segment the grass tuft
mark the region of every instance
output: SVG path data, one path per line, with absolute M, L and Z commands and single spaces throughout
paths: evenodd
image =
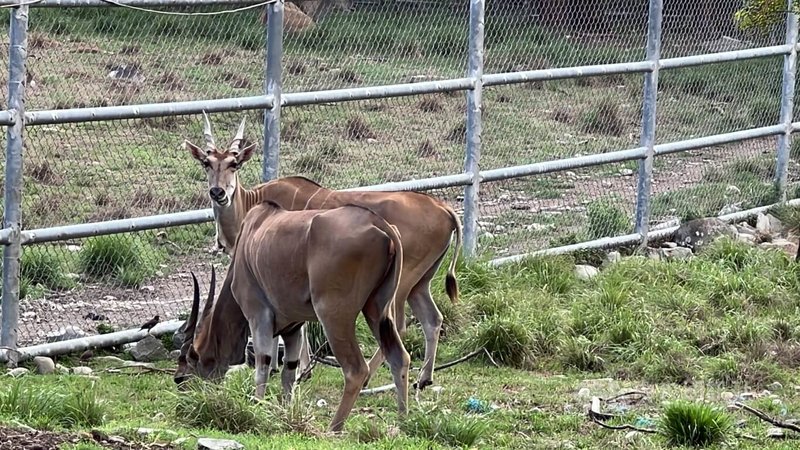
M 100 278 L 113 277 L 124 285 L 138 287 L 145 280 L 155 275 L 159 264 L 164 256 L 150 244 L 137 237 L 128 234 L 114 235 L 100 236 L 88 239 L 79 253 L 78 260 L 80 269 L 88 275 Z
M 367 139 L 375 139 L 376 135 L 371 129 L 368 123 L 360 116 L 354 116 L 347 121 L 345 129 L 345 135 L 350 139 L 358 140 Z
M 31 246 L 29 247 L 24 247 L 21 257 L 20 273 L 21 277 L 27 279 L 30 284 L 39 284 L 43 285 L 49 289 L 57 290 L 68 289 L 74 287 L 75 283 L 64 274 L 63 266 L 62 262 L 52 247 L 42 246 Z
M 619 206 L 622 202 L 621 200 L 612 196 L 591 202 L 587 206 L 587 232 L 590 239 L 597 239 L 602 237 L 619 235 L 630 231 L 631 226 L 629 222 L 628 216 L 623 209 Z
M 723 443 L 726 439 L 733 426 L 733 422 L 730 416 L 723 411 L 706 404 L 683 401 L 677 401 L 669 404 L 665 409 L 661 418 L 659 425 L 667 440 L 670 445 L 679 446 L 705 447 Z
M 272 425 L 265 414 L 264 406 L 251 401 L 249 389 L 241 383 L 229 381 L 219 384 L 211 383 L 193 379 L 189 389 L 174 396 L 174 418 L 181 424 L 192 427 L 203 428 L 210 428 L 235 434 L 242 433 L 260 433 L 272 428 Z
M 525 325 L 516 320 L 505 318 L 491 317 L 480 323 L 474 335 L 465 341 L 469 351 L 484 347 L 497 363 L 517 368 L 526 368 L 532 363 L 533 357 L 531 350 L 533 344 L 531 334 Z
M 451 447 L 472 447 L 485 435 L 492 429 L 483 417 L 473 418 L 463 417 L 452 414 L 446 414 L 437 411 L 431 412 L 419 412 L 411 413 L 401 425 L 401 430 L 409 436 L 426 439 Z
M 580 125 L 582 130 L 587 133 L 599 133 L 614 136 L 621 136 L 624 130 L 624 122 L 619 104 L 612 97 L 605 97 L 599 101 L 589 109 L 582 114 L 580 118 Z
M 105 421 L 106 413 L 106 406 L 98 399 L 93 386 L 84 386 L 66 391 L 62 388 L 42 388 L 38 386 L 29 386 L 23 381 L 12 383 L 6 388 L 0 391 L 0 416 L 14 419 L 39 429 L 90 427 L 102 425 Z

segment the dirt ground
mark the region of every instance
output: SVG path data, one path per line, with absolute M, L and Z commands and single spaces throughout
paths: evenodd
M 99 432 L 75 434 L 66 433 L 46 432 L 28 429 L 12 428 L 0 426 L 0 450 L 58 450 L 62 444 L 77 444 L 82 442 L 92 443 L 105 449 L 121 450 L 170 449 L 178 448 L 168 444 L 156 444 L 148 445 L 129 442 L 119 436 L 109 436 Z

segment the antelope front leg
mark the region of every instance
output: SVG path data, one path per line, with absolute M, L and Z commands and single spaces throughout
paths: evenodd
M 306 332 L 306 325 L 304 324 L 300 329 L 299 369 L 299 373 L 296 381 L 301 382 L 309 379 L 312 371 L 311 364 L 312 364 L 310 348 Z M 287 359 L 285 356 L 284 358 L 285 362 Z
M 272 347 L 272 353 L 273 357 L 270 363 L 270 373 L 274 373 L 278 372 L 278 359 L 277 355 L 279 354 L 279 341 L 278 337 L 273 338 L 271 343 Z
M 255 361 L 255 377 L 256 390 L 255 397 L 260 400 L 263 399 L 270 372 L 270 364 L 278 356 L 273 351 L 272 341 L 277 342 L 277 339 L 273 339 L 274 319 L 271 312 L 265 311 L 254 320 L 250 321 L 250 325 L 253 338 Z

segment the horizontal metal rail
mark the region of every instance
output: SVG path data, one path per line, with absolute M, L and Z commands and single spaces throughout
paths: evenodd
M 25 117 L 26 125 L 37 125 L 116 120 L 198 114 L 204 111 L 209 112 L 221 112 L 240 111 L 271 108 L 274 100 L 272 96 L 252 96 L 235 98 L 193 101 L 98 107 L 32 111 L 26 112 Z
M 421 191 L 468 185 L 473 182 L 473 173 L 461 173 L 463 174 L 452 175 L 399 182 L 384 183 L 382 184 L 343 189 L 343 191 Z
M 283 93 L 281 97 L 281 106 L 295 106 L 325 103 L 397 97 L 471 89 L 475 86 L 472 78 L 459 78 L 446 80 L 409 83 L 371 87 L 342 89 L 292 93 Z
M 782 56 L 790 53 L 792 49 L 792 45 L 783 44 L 774 46 L 715 53 L 663 59 L 659 60 L 659 69 L 669 69 L 689 67 L 735 61 L 777 56 Z
M 754 139 L 782 134 L 786 131 L 786 126 L 782 125 L 769 126 L 709 136 L 663 144 L 654 145 L 656 156 L 692 150 L 701 148 Z
M 606 153 L 595 154 L 518 166 L 480 171 L 481 181 L 487 182 L 562 171 L 567 170 L 639 159 L 645 157 L 646 149 L 643 147 L 633 149 Z
M 638 62 L 561 68 L 535 70 L 506 73 L 487 74 L 482 77 L 483 86 L 491 86 L 540 81 L 575 78 L 620 74 L 651 72 L 654 68 L 654 63 L 647 61 Z
M 601 238 L 580 243 L 546 249 L 528 253 L 498 258 L 489 261 L 490 266 L 500 266 L 506 264 L 519 262 L 532 257 L 541 256 L 549 256 L 570 253 L 582 250 L 595 249 L 601 249 L 641 243 L 641 236 L 635 233 L 621 236 Z M 768 210 L 780 203 L 753 208 L 717 217 L 721 220 L 728 223 L 743 220 Z M 667 238 L 678 230 L 679 225 L 648 232 L 648 240 L 658 240 Z M 785 202 L 791 206 L 800 206 L 800 199 L 795 199 Z
M 214 218 L 212 209 L 203 209 L 183 212 L 101 222 L 77 224 L 40 229 L 28 230 L 21 232 L 21 240 L 23 245 L 28 244 L 47 242 L 137 231 L 141 231 L 160 228 L 211 222 Z
M 15 232 L 16 231 L 12 228 L 5 228 L 1 230 L 0 231 L 0 245 L 6 245 L 10 244 L 11 240 L 12 237 Z
M 21 2 L 30 7 L 48 8 L 67 7 L 115 7 L 115 3 L 128 6 L 145 7 L 173 7 L 178 6 L 182 7 L 189 6 L 240 6 L 263 4 L 265 0 L 115 0 L 112 2 L 102 0 L 23 0 Z M 19 0 L 0 0 L 0 7 L 11 7 L 19 4 Z
M 20 362 L 39 356 L 51 356 L 79 352 L 92 348 L 104 348 L 138 341 L 147 336 L 148 331 L 136 328 L 125 330 L 73 339 L 18 348 L 17 350 L 0 349 L 0 362 L 8 362 L 8 352 L 17 352 L 16 362 Z M 152 335 L 158 336 L 174 332 L 184 325 L 185 320 L 175 320 L 159 323 L 148 332 Z
M 17 115 L 15 110 L 7 110 L 5 111 L 0 111 L 0 126 L 9 126 L 13 125 L 16 121 L 16 117 Z

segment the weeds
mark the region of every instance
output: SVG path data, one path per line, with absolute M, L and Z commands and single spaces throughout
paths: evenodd
M 473 337 L 465 341 L 465 350 L 472 351 L 476 349 L 485 348 L 497 363 L 517 368 L 524 368 L 531 364 L 533 356 L 531 350 L 533 342 L 530 334 L 525 325 L 516 320 L 505 318 L 491 317 L 480 323 Z
M 357 140 L 368 139 L 374 139 L 376 136 L 367 123 L 361 116 L 356 116 L 349 119 L 346 124 L 345 131 L 346 138 Z
M 275 427 L 270 421 L 263 406 L 251 401 L 249 390 L 234 381 L 220 384 L 210 383 L 192 379 L 192 385 L 188 390 L 174 395 L 174 415 L 176 420 L 183 425 L 200 428 L 211 428 L 231 433 L 262 433 Z
M 671 402 L 666 408 L 660 420 L 660 428 L 666 436 L 667 442 L 671 445 L 684 446 L 705 447 L 715 444 L 720 444 L 726 440 L 733 427 L 733 421 L 727 413 L 710 405 L 683 401 Z
M 582 130 L 587 133 L 600 133 L 614 136 L 618 136 L 622 134 L 624 130 L 624 122 L 619 104 L 609 97 L 605 97 L 580 116 L 580 125 Z
M 32 284 L 40 284 L 50 289 L 56 290 L 67 289 L 74 287 L 74 282 L 64 274 L 62 262 L 53 247 L 45 246 L 24 247 L 21 258 L 20 276 L 26 279 Z
M 620 235 L 630 231 L 631 226 L 629 222 L 628 216 L 623 209 L 618 206 L 621 202 L 618 198 L 611 197 L 591 202 L 587 207 L 587 232 L 590 239 L 597 239 L 603 237 Z
M 90 427 L 101 425 L 105 422 L 106 408 L 96 395 L 91 386 L 85 386 L 81 389 L 72 389 L 66 392 L 62 389 L 41 389 L 30 386 L 23 382 L 11 383 L 5 390 L 0 390 L 0 416 L 13 418 L 36 428 L 43 429 Z
M 160 253 L 149 244 L 137 237 L 126 234 L 94 237 L 87 240 L 78 256 L 79 268 L 88 275 L 100 278 L 113 277 L 127 286 L 138 286 L 146 279 L 154 276 L 163 257 Z
M 489 432 L 490 427 L 483 418 L 473 418 L 461 417 L 451 414 L 446 415 L 440 412 L 414 412 L 401 424 L 401 430 L 410 436 L 417 437 L 437 442 L 443 445 L 461 447 L 471 447 L 479 442 L 481 438 Z

